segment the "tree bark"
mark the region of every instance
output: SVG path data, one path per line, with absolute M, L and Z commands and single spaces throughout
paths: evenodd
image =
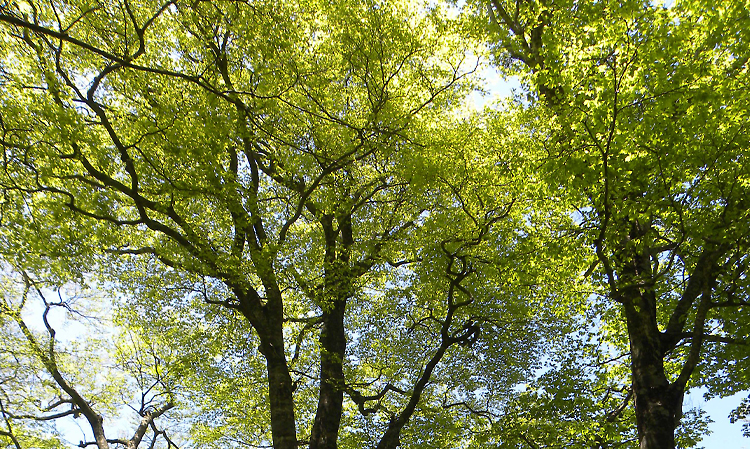
M 653 276 L 648 255 L 633 253 L 623 259 L 628 262 L 620 265 L 617 270 L 622 274 L 621 281 L 620 300 L 624 306 L 631 352 L 631 366 L 638 437 L 641 449 L 671 449 L 675 447 L 675 430 L 679 426 L 682 415 L 682 406 L 686 385 L 698 362 L 703 340 L 704 325 L 716 279 L 717 261 L 728 248 L 724 246 L 714 247 L 707 244 L 690 275 L 688 285 L 669 319 L 665 332 L 659 330 L 656 313 L 658 297 L 654 288 Z M 675 336 L 681 334 L 690 310 L 700 295 L 700 302 L 695 315 L 689 357 L 682 365 L 679 377 L 671 383 L 665 373 L 664 356 L 674 349 L 680 338 Z M 633 232 L 630 237 L 638 237 Z
M 323 326 L 320 337 L 321 351 L 320 388 L 318 406 L 311 434 L 310 449 L 336 449 L 343 407 L 343 387 L 344 383 L 343 364 L 343 358 L 346 346 L 344 323 L 345 301 L 336 301 L 330 311 L 323 313 Z
M 343 399 L 344 381 L 343 364 L 346 347 L 346 339 L 344 321 L 348 297 L 352 294 L 352 273 L 350 267 L 350 248 L 353 243 L 353 238 L 350 213 L 338 217 L 338 230 L 333 227 L 333 216 L 325 216 L 320 220 L 324 231 L 326 247 L 323 297 L 320 305 L 323 310 L 323 325 L 319 339 L 321 354 L 319 401 L 311 433 L 310 449 L 337 449 L 338 437 L 343 409 Z M 340 247 L 337 243 L 339 235 L 342 241 Z
M 284 351 L 283 337 L 279 331 L 278 334 L 265 339 L 261 337 L 260 349 L 267 361 L 269 396 L 270 414 L 274 449 L 297 449 L 298 445 L 296 433 L 296 425 L 294 412 L 293 387 Z
M 232 288 L 240 303 L 238 309 L 254 328 L 260 339 L 259 349 L 266 360 L 268 376 L 268 390 L 272 437 L 274 449 L 298 449 L 296 430 L 295 410 L 293 396 L 293 385 L 286 358 L 283 331 L 283 308 L 280 291 L 276 288 L 272 282 L 266 282 L 267 304 L 260 306 L 260 296 L 253 290 L 244 290 L 238 287 Z
M 625 314 L 631 352 L 631 367 L 638 439 L 641 449 L 671 449 L 675 447 L 674 432 L 681 419 L 682 393 L 676 386 L 672 385 L 666 375 L 664 367 L 665 343 L 658 326 L 657 311 L 658 298 L 649 255 L 647 251 L 632 249 L 616 254 L 615 259 L 619 276 L 616 289 L 613 293 L 623 305 Z M 650 227 L 650 223 L 631 220 L 629 238 L 620 244 L 623 249 L 632 246 L 632 242 L 642 239 Z
M 659 333 L 650 331 L 647 321 L 644 316 L 643 311 L 639 312 L 633 304 L 626 304 L 626 310 L 631 352 L 631 366 L 638 437 L 641 449 L 673 449 L 675 445 L 674 432 L 680 422 L 683 393 L 676 385 L 671 385 L 665 374 L 661 349 L 659 345 Z

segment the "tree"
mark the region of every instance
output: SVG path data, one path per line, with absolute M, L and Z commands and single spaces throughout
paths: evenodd
M 53 277 L 44 280 L 34 279 L 25 271 L 5 266 L 0 307 L 0 330 L 5 346 L 0 359 L 0 415 L 3 425 L 0 435 L 3 446 L 18 449 L 30 447 L 61 447 L 64 438 L 52 423 L 68 417 L 85 419 L 94 442 L 80 442 L 79 447 L 94 445 L 105 448 L 110 442 L 134 449 L 145 439 L 153 445 L 161 438 L 172 448 L 174 443 L 164 429 L 157 425 L 157 420 L 174 407 L 174 381 L 154 349 L 143 350 L 132 333 L 128 335 L 131 344 L 126 346 L 124 338 L 115 352 L 117 358 L 114 366 L 108 366 L 106 337 L 103 330 L 111 325 L 106 318 L 86 314 L 85 309 L 98 301 L 91 297 L 91 292 L 79 290 L 73 286 L 57 287 L 51 284 Z M 138 416 L 129 438 L 111 438 L 103 417 L 105 413 L 117 417 L 115 407 L 119 395 Z M 62 331 L 61 318 L 75 321 L 78 333 L 83 329 L 91 333 L 85 342 L 76 341 Z M 107 367 L 107 377 L 97 376 L 97 371 Z M 131 402 L 137 388 L 139 399 Z
M 448 445 L 453 437 L 469 441 L 512 388 L 530 373 L 556 310 L 542 300 L 570 301 L 577 296 L 556 282 L 567 279 L 578 258 L 552 230 L 566 218 L 538 200 L 545 196 L 526 147 L 490 141 L 485 124 L 457 112 L 456 105 L 472 87 L 468 44 L 442 12 L 406 2 L 290 3 L 285 2 L 114 2 L 3 3 L 0 19 L 3 42 L 0 127 L 3 152 L 4 222 L 19 232 L 4 242 L 6 256 L 19 244 L 43 258 L 68 261 L 70 271 L 105 273 L 133 298 L 119 310 L 125 324 L 141 331 L 141 338 L 176 347 L 186 386 L 201 391 L 190 403 L 212 407 L 213 424 L 195 417 L 193 431 L 208 444 L 232 446 L 238 441 L 277 448 L 358 446 L 363 442 L 383 448 Z M 241 403 L 229 401 L 235 387 L 244 393 Z M 109 447 L 106 439 L 96 439 L 98 448 Z M 539 262 L 555 256 L 553 268 Z
M 728 359 L 740 366 L 748 365 L 747 316 L 748 201 L 747 118 L 750 104 L 744 90 L 748 80 L 747 60 L 750 19 L 744 2 L 678 2 L 671 8 L 644 2 L 491 1 L 487 5 L 489 19 L 483 27 L 496 51 L 497 62 L 506 72 L 519 74 L 529 88 L 529 108 L 538 109 L 541 145 L 549 152 L 548 174 L 568 194 L 580 235 L 585 236 L 593 253 L 588 272 L 600 286 L 599 294 L 617 308 L 618 314 L 602 314 L 602 327 L 612 335 L 621 335 L 630 363 L 638 436 L 641 448 L 675 448 L 675 430 L 680 423 L 684 393 L 691 385 L 704 384 L 717 389 L 728 380 L 736 388 L 748 388 L 747 379 L 720 369 Z

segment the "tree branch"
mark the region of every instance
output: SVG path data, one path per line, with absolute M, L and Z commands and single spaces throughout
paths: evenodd
M 629 388 L 627 394 L 620 405 L 615 409 L 606 414 L 606 422 L 615 422 L 617 418 L 626 408 L 628 404 L 632 398 L 634 394 L 634 390 Z
M 139 424 L 132 438 L 128 441 L 127 446 L 130 448 L 137 448 L 149 427 L 154 421 L 156 419 L 175 406 L 173 403 L 167 403 L 152 412 L 148 411 L 143 414 Z

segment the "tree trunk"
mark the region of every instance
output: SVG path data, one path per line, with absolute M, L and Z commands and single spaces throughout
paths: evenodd
M 353 240 L 350 214 L 345 214 L 337 218 L 338 230 L 333 225 L 334 216 L 330 215 L 321 218 L 321 224 L 324 231 L 326 247 L 325 259 L 324 288 L 320 304 L 323 311 L 323 326 L 319 338 L 321 359 L 319 401 L 311 433 L 310 449 L 337 449 L 338 437 L 343 409 L 343 396 L 344 382 L 343 363 L 346 347 L 344 320 L 348 296 L 352 295 L 352 283 L 350 265 L 350 250 Z M 337 245 L 337 239 L 340 235 L 341 245 Z
M 284 350 L 283 337 L 279 336 L 278 338 L 273 338 L 273 343 L 262 340 L 260 348 L 267 361 L 269 396 L 269 400 L 273 443 L 274 449 L 297 449 L 298 445 L 296 433 L 296 426 L 294 413 L 293 390 L 291 377 L 289 373 Z
M 624 307 L 631 353 L 631 369 L 639 444 L 641 449 L 675 449 L 674 432 L 681 418 L 682 394 L 675 394 L 676 389 L 669 381 L 665 373 L 664 364 L 665 349 L 657 318 L 657 295 L 650 256 L 646 250 L 637 251 L 633 243 L 641 240 L 650 228 L 650 222 L 632 220 L 629 224 L 631 229 L 628 238 L 620 244 L 624 250 L 615 257 L 619 276 L 617 280 L 618 286 L 611 292 Z
M 320 335 L 321 353 L 320 384 L 319 400 L 316 414 L 311 434 L 310 449 L 336 449 L 343 407 L 343 387 L 344 383 L 343 360 L 346 344 L 344 325 L 345 300 L 339 300 L 334 303 L 330 311 L 323 313 L 323 328 Z
M 388 428 L 379 442 L 376 449 L 395 449 L 400 446 L 400 433 L 405 424 L 405 420 L 401 417 L 391 419 Z
M 641 449 L 673 449 L 675 445 L 674 435 L 681 418 L 681 410 L 683 395 L 675 385 L 671 385 L 665 374 L 663 358 L 658 329 L 651 319 L 648 308 L 629 303 L 625 305 L 628 327 L 631 352 L 631 364 L 638 436 Z
M 674 393 L 672 387 L 650 387 L 642 385 L 635 385 L 634 381 L 635 397 L 635 405 L 638 436 L 641 449 L 673 449 L 675 445 L 675 430 L 681 420 L 678 412 L 681 408 L 682 396 Z
M 266 359 L 268 378 L 268 390 L 272 437 L 274 449 L 298 449 L 298 444 L 296 432 L 295 411 L 293 396 L 293 386 L 286 358 L 283 331 L 283 305 L 280 291 L 272 282 L 264 283 L 268 299 L 266 305 L 261 305 L 259 295 L 253 290 L 246 291 L 240 288 L 233 288 L 234 293 L 240 301 L 240 311 L 254 328 L 260 340 L 259 350 Z

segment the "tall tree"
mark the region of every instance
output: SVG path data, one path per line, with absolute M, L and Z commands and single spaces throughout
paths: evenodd
M 490 1 L 486 5 L 485 29 L 495 49 L 498 63 L 507 72 L 519 74 L 529 88 L 529 108 L 539 108 L 538 131 L 546 136 L 542 144 L 549 153 L 548 173 L 569 195 L 580 234 L 585 235 L 594 254 L 588 273 L 601 285 L 600 294 L 619 307 L 618 315 L 602 315 L 602 326 L 613 335 L 621 334 L 629 357 L 640 448 L 675 448 L 674 431 L 681 421 L 683 396 L 692 383 L 721 384 L 722 371 L 701 369 L 703 365 L 723 366 L 727 363 L 748 364 L 747 262 L 750 240 L 747 222 L 750 214 L 747 154 L 750 138 L 747 128 L 750 99 L 747 94 L 750 17 L 746 2 L 701 2 L 679 1 L 671 9 L 650 2 Z M 731 375 L 734 382 L 742 381 L 741 375 Z
M 552 290 L 563 301 L 567 291 L 549 288 L 556 277 L 565 278 L 576 255 L 560 256 L 565 244 L 546 225 L 555 208 L 538 208 L 539 188 L 526 150 L 489 141 L 483 124 L 457 114 L 456 107 L 471 87 L 468 77 L 474 69 L 466 43 L 441 12 L 408 2 L 129 2 L 4 2 L 0 14 L 3 45 L 0 111 L 5 222 L 18 228 L 26 249 L 53 258 L 97 261 L 92 270 L 108 271 L 134 298 L 123 311 L 122 320 L 157 339 L 164 332 L 176 347 L 195 336 L 207 340 L 223 325 L 225 338 L 202 348 L 186 343 L 184 363 L 191 384 L 203 388 L 204 398 L 225 400 L 237 384 L 247 394 L 245 408 L 219 407 L 220 423 L 241 423 L 237 437 L 274 448 L 334 448 L 357 437 L 380 448 L 394 448 L 401 443 L 447 445 L 452 435 L 470 438 L 473 427 L 533 367 L 532 360 L 548 323 L 539 303 Z M 261 380 L 266 413 L 253 423 L 258 387 L 247 379 Z M 537 259 L 555 252 L 558 264 L 550 271 Z M 482 393 L 482 383 L 503 381 L 507 386 Z M 450 428 L 426 423 L 467 422 Z M 493 367 L 501 355 L 508 365 Z

